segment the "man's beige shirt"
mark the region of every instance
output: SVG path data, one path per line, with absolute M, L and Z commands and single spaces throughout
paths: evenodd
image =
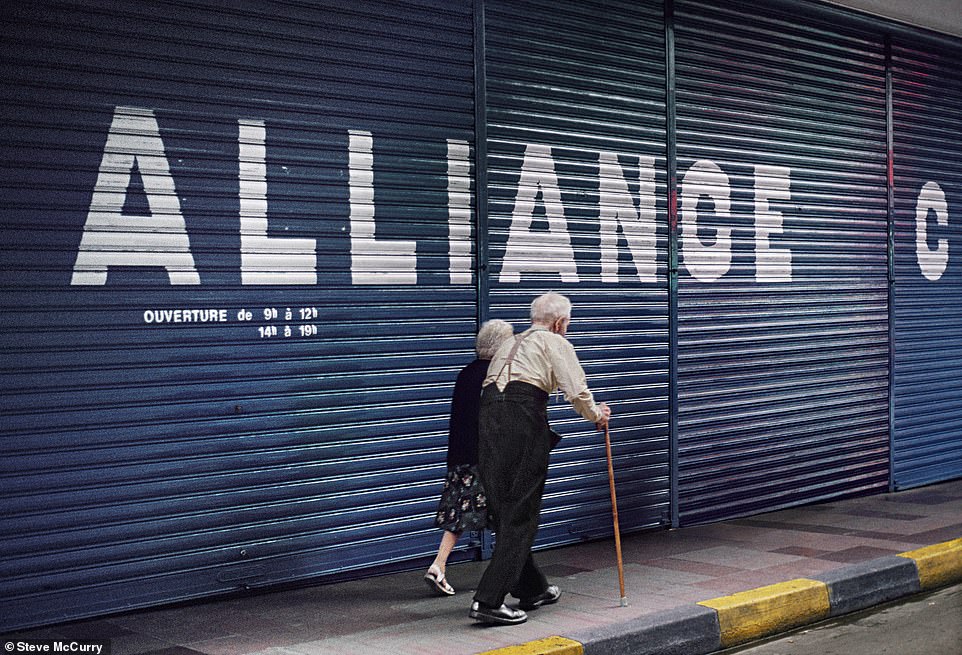
M 495 383 L 502 392 L 510 380 L 530 383 L 550 394 L 560 388 L 565 398 L 583 418 L 596 423 L 603 419 L 603 413 L 595 402 L 592 394 L 588 387 L 585 374 L 572 345 L 567 339 L 544 328 L 533 327 L 523 333 L 524 337 L 512 363 L 508 367 L 507 360 L 515 342 L 515 338 L 509 339 L 498 349 L 489 366 L 484 386 Z

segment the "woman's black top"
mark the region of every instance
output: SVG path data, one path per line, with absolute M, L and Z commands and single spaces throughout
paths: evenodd
M 490 361 L 477 359 L 461 370 L 457 377 L 452 398 L 447 459 L 448 467 L 464 464 L 478 464 L 478 423 L 481 389 Z

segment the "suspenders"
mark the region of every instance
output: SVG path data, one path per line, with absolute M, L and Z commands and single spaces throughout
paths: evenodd
M 515 342 L 505 362 L 495 379 L 495 385 L 500 378 L 506 367 L 508 370 L 508 378 L 507 382 L 511 383 L 511 365 L 515 358 L 522 341 L 534 331 L 528 331 L 515 337 Z M 560 441 L 562 437 L 556 432 L 548 427 L 546 422 L 550 435 L 550 449 L 553 449 Z
M 507 382 L 511 382 L 511 373 L 512 371 L 511 366 L 515 358 L 522 341 L 533 332 L 529 330 L 515 337 L 515 342 L 505 362 L 496 377 L 495 381 L 499 380 L 506 367 L 508 370 L 508 377 Z

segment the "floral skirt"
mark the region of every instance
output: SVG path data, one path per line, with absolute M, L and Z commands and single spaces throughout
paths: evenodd
M 476 465 L 459 465 L 448 469 L 447 475 L 435 518 L 436 527 L 450 532 L 479 531 L 485 528 L 488 522 L 487 502 L 484 490 L 480 482 Z

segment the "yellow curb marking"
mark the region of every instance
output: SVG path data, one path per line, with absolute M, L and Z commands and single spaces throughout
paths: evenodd
M 828 586 L 822 582 L 805 579 L 797 579 L 697 603 L 717 611 L 720 625 L 722 647 L 728 647 L 823 619 L 829 616 L 830 606 Z
M 583 645 L 579 642 L 559 636 L 553 636 L 517 645 L 486 651 L 478 655 L 583 655 L 584 651 Z
M 956 581 L 962 580 L 962 538 L 898 554 L 898 556 L 914 560 L 917 566 L 921 588 L 924 590 L 944 586 Z

